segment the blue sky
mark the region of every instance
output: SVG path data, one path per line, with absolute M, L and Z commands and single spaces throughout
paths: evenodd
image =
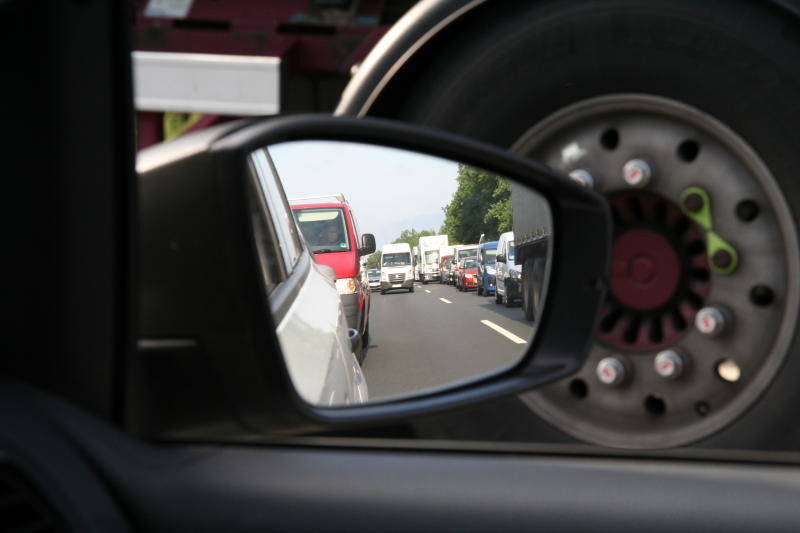
M 451 161 L 398 149 L 356 143 L 323 141 L 294 141 L 270 146 L 269 151 L 282 180 L 288 198 L 343 193 L 352 206 L 361 232 L 375 234 L 378 248 L 398 237 L 403 229 L 432 229 L 438 231 L 444 220 L 443 208 L 451 199 L 457 187 L 457 164 Z

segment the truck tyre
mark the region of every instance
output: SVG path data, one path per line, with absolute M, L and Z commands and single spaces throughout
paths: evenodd
M 483 296 L 483 292 L 482 281 L 479 281 L 476 286 L 476 295 L 479 296 Z
M 515 304 L 514 303 L 511 298 L 508 297 L 508 295 L 507 293 L 503 299 L 505 307 L 509 308 L 513 306 Z
M 409 291 L 409 293 L 413 293 L 415 289 L 413 285 L 408 289 Z
M 800 26 L 796 17 L 774 2 L 661 0 L 563 1 L 515 3 L 468 20 L 427 56 L 392 113 L 394 117 L 474 137 L 540 160 L 566 173 L 582 167 L 595 177 L 595 189 L 608 196 L 617 217 L 615 261 L 637 246 L 650 256 L 640 276 L 658 275 L 655 283 L 668 297 L 635 296 L 630 278 L 613 280 L 594 346 L 583 369 L 571 377 L 520 397 L 537 418 L 520 426 L 534 427 L 543 421 L 560 431 L 564 438 L 623 448 L 660 448 L 693 444 L 707 447 L 793 449 L 800 447 L 800 426 L 792 416 L 800 400 L 800 348 L 798 318 L 800 295 L 800 256 L 797 231 L 800 206 L 800 104 Z M 632 378 L 621 388 L 602 387 L 593 373 L 600 358 L 621 353 L 630 365 Z M 678 350 L 686 360 L 683 380 L 665 380 L 654 373 L 652 355 L 666 349 Z M 689 210 L 692 191 L 700 196 L 700 209 L 710 214 L 714 231 L 731 247 L 728 255 L 712 256 L 707 228 Z M 727 320 L 723 335 L 705 336 L 693 326 L 699 309 L 715 306 Z M 625 164 L 636 159 L 646 162 L 651 179 L 643 188 L 625 182 Z M 523 270 L 522 308 L 529 320 L 534 314 L 528 268 Z M 655 248 L 663 252 L 668 264 L 652 261 Z M 632 234 L 638 224 L 646 230 Z
M 370 339 L 369 323 L 367 323 L 363 334 L 362 335 L 362 342 L 361 349 L 363 353 L 360 363 L 364 361 L 365 355 L 368 350 Z

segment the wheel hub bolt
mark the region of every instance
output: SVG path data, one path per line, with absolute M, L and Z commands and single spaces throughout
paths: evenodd
M 722 249 L 715 251 L 712 257 L 712 261 L 714 266 L 720 269 L 726 269 L 730 267 L 733 262 L 733 258 L 729 251 Z
M 625 366 L 623 364 L 617 357 L 607 357 L 598 362 L 596 369 L 596 374 L 598 379 L 602 384 L 610 386 L 618 386 L 625 380 L 626 374 Z
M 670 379 L 676 379 L 682 374 L 685 367 L 685 359 L 680 353 L 673 349 L 669 349 L 661 351 L 657 354 L 654 360 L 654 369 L 659 376 Z
M 742 373 L 740 366 L 734 361 L 730 359 L 725 359 L 718 362 L 716 369 L 718 376 L 725 381 L 732 383 L 738 382 L 741 377 Z
M 719 306 L 710 306 L 700 309 L 695 317 L 695 327 L 703 334 L 711 336 L 718 336 L 725 330 L 728 321 L 726 318 L 727 313 Z
M 684 200 L 684 206 L 689 212 L 696 213 L 701 211 L 704 205 L 704 200 L 699 194 L 695 193 L 689 193 Z
M 634 159 L 627 162 L 623 168 L 623 178 L 627 185 L 634 188 L 642 188 L 648 185 L 652 177 L 652 173 L 650 165 L 642 159 Z
M 590 189 L 594 187 L 594 179 L 590 173 L 584 169 L 575 169 L 569 173 L 569 177 L 575 182 L 581 185 Z

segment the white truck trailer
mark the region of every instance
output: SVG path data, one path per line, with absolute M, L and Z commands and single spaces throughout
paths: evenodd
M 521 265 L 521 294 L 522 308 L 527 320 L 534 321 L 539 312 L 544 288 L 544 280 L 551 236 L 551 220 L 549 206 L 544 198 L 522 185 L 511 183 L 511 189 L 513 232 L 515 237 L 516 251 L 515 264 Z
M 440 281 L 441 277 L 439 261 L 440 257 L 440 248 L 448 245 L 448 235 L 421 236 L 418 244 L 419 256 L 420 260 L 419 265 L 419 276 L 423 284 L 427 284 L 428 281 Z

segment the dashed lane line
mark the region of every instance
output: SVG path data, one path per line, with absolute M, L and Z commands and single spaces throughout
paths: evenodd
M 488 320 L 481 320 L 481 323 L 494 330 L 507 338 L 513 342 L 517 344 L 527 344 L 527 341 L 515 335 L 507 330 L 496 324 Z
M 430 294 L 431 292 L 431 291 L 426 289 L 425 292 Z
M 449 304 L 453 303 L 452 302 L 444 298 L 438 298 L 443 302 Z

